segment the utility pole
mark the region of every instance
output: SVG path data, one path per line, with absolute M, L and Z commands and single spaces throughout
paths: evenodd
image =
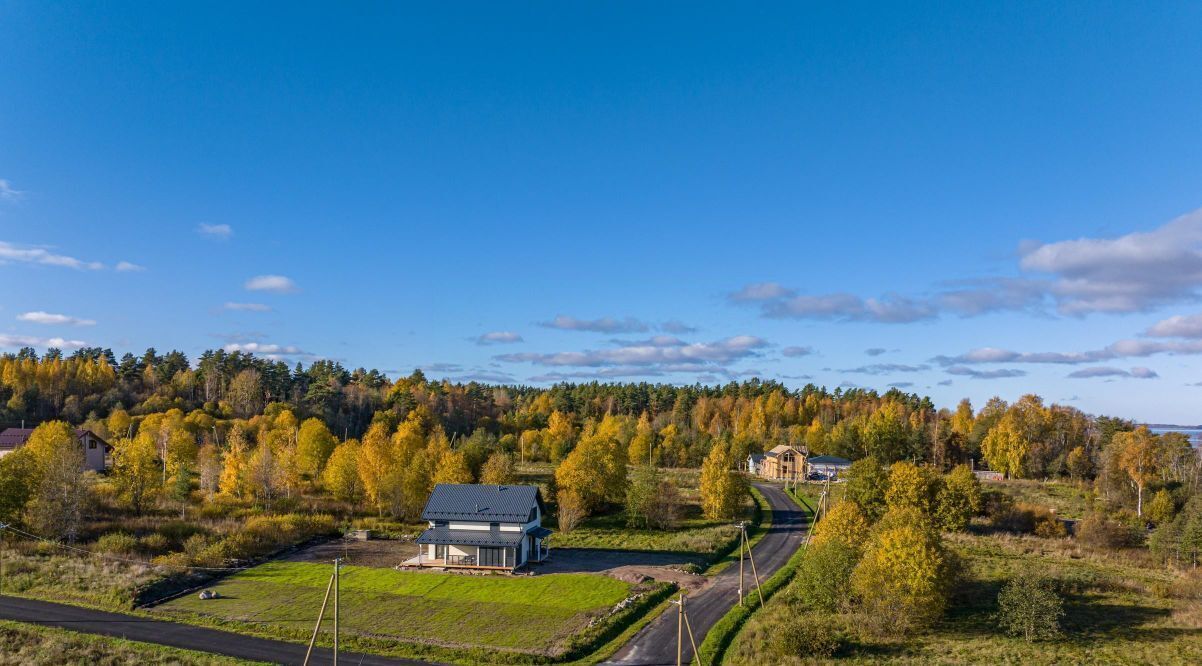
M 739 526 L 742 535 L 741 540 L 746 548 L 747 557 L 750 559 L 753 575 L 756 585 L 756 589 L 761 608 L 763 608 L 765 604 L 761 588 L 761 584 L 756 567 L 753 553 L 746 535 L 746 522 L 741 522 Z
M 8 524 L 0 524 L 0 594 L 3 594 L 4 574 L 5 574 L 4 565 L 4 542 L 5 544 L 4 538 L 7 532 Z
M 692 629 L 685 610 L 685 593 L 682 591 L 678 601 L 672 601 L 671 603 L 678 605 L 678 625 L 677 648 L 677 658 L 676 662 L 677 666 L 683 666 L 683 635 L 685 630 L 687 630 L 690 642 L 693 652 L 693 659 L 688 660 L 690 664 L 695 659 L 700 666 L 701 660 L 697 647 Z
M 337 666 L 338 661 L 339 639 L 339 586 L 341 558 L 334 559 L 335 572 L 334 573 L 334 642 L 333 665 Z
M 302 666 L 308 666 L 310 659 L 324 616 L 324 615 L 337 574 L 331 576 L 330 580 L 328 584 L 314 629 L 306 653 Z

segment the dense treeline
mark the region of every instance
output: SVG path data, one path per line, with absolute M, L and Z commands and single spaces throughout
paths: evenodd
M 989 468 L 1015 478 L 1068 478 L 1093 483 L 1100 496 L 1143 517 L 1146 498 L 1166 492 L 1174 510 L 1198 493 L 1202 472 L 1196 452 L 1181 435 L 1156 436 L 1121 419 L 1098 417 L 1027 394 L 1012 404 L 995 397 L 977 411 L 966 399 L 953 409 L 937 409 L 928 398 L 899 391 L 835 390 L 809 385 L 795 391 L 775 382 L 754 380 L 720 386 L 646 384 L 560 384 L 547 388 L 430 381 L 419 371 L 393 382 L 377 370 L 349 370 L 330 360 L 295 366 L 238 352 L 207 351 L 194 363 L 178 351 L 116 357 L 109 349 L 85 348 L 66 356 L 54 349 L 40 357 L 30 348 L 0 357 L 0 419 L 7 424 L 61 420 L 92 429 L 116 445 L 113 474 L 129 504 L 139 511 L 151 496 L 185 495 L 190 486 L 265 503 L 313 489 L 396 516 L 414 516 L 432 482 L 473 480 L 511 477 L 514 461 L 548 461 L 558 466 L 556 478 L 570 507 L 579 517 L 623 503 L 627 466 L 700 467 L 706 459 L 736 468 L 748 455 L 783 443 L 856 460 L 870 457 L 885 465 L 904 460 L 944 471 L 963 463 Z

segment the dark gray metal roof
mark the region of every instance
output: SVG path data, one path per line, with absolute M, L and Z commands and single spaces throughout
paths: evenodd
M 529 530 L 528 534 L 540 539 L 544 539 L 550 536 L 553 532 L 549 529 L 541 526 Z
M 444 527 L 436 527 L 425 530 L 417 540 L 417 544 L 442 544 L 493 547 L 517 547 L 522 541 L 526 533 L 519 531 L 481 530 L 454 530 Z
M 759 462 L 765 459 L 765 454 L 750 454 L 750 459 L 754 462 Z
M 543 505 L 537 486 L 519 485 L 438 484 L 430 496 L 421 517 L 424 520 L 458 520 L 484 522 L 528 522 L 533 507 Z
M 34 428 L 24 428 L 10 427 L 0 433 L 0 449 L 6 450 L 19 448 L 24 445 L 34 431 Z M 82 428 L 75 428 L 76 437 L 83 438 L 86 434 L 90 434 L 102 443 L 108 446 L 106 442 L 92 431 Z

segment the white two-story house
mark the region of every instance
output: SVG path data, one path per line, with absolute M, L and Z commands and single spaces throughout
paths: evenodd
M 513 570 L 529 563 L 544 561 L 550 552 L 546 542 L 552 531 L 540 526 L 544 508 L 538 487 L 522 485 L 505 485 L 438 484 L 434 489 L 421 516 L 430 525 L 417 540 L 420 549 L 418 557 L 406 563 L 419 566 L 475 568 L 501 570 Z

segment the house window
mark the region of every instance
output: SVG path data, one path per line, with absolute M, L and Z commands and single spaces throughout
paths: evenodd
M 500 527 L 500 523 L 496 522 L 491 522 L 489 525 L 490 530 L 495 531 L 499 531 Z
M 479 550 L 479 565 L 483 566 L 502 567 L 506 566 L 505 561 L 505 548 L 493 547 L 481 547 Z
M 88 443 L 88 448 L 91 449 L 95 449 L 96 447 L 96 441 L 89 438 Z
M 446 520 L 435 520 L 434 522 L 434 526 L 437 527 L 447 527 L 450 523 Z

